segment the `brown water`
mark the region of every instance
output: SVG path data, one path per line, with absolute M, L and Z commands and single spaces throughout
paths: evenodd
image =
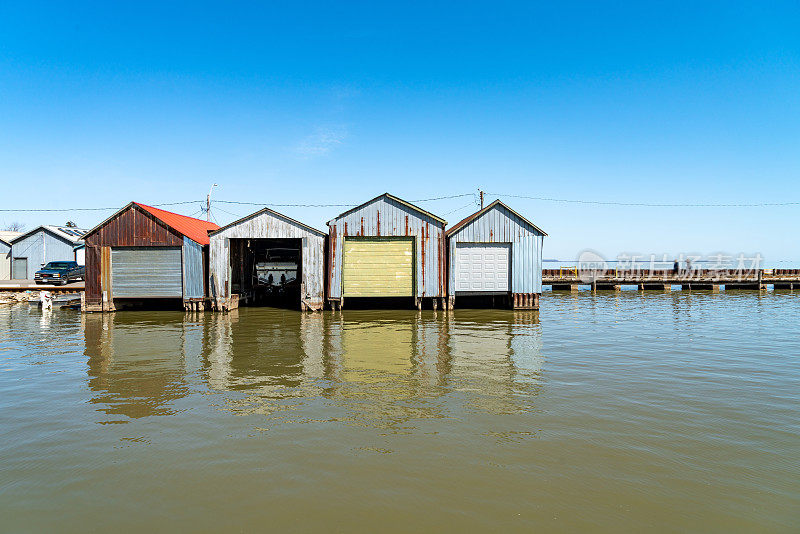
M 0 308 L 0 523 L 2 531 L 303 531 L 573 531 L 616 532 L 622 530 L 743 532 L 754 531 L 797 532 L 800 527 L 800 299 L 797 293 L 641 294 L 626 291 L 619 295 L 544 295 L 541 313 L 501 311 L 412 312 L 376 311 L 312 314 L 245 308 L 229 315 L 135 312 L 84 316 L 65 310 L 42 312 L 28 304 Z

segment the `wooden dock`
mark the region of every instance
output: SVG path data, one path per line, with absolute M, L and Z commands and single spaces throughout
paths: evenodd
M 555 291 L 577 291 L 582 287 L 597 291 L 619 291 L 624 286 L 635 286 L 640 290 L 671 291 L 673 287 L 678 286 L 685 290 L 702 290 L 719 291 L 722 285 L 726 289 L 765 290 L 770 286 L 779 290 L 789 290 L 800 289 L 800 269 L 766 269 L 745 271 L 730 269 L 711 270 L 703 269 L 682 270 L 676 273 L 671 270 L 654 270 L 636 269 L 628 270 L 612 269 L 601 271 L 581 271 L 576 268 L 563 268 L 561 269 L 543 269 L 542 284 L 550 287 Z
M 64 285 L 38 284 L 33 280 L 2 280 L 0 283 L 0 292 L 14 292 L 37 291 L 47 291 L 53 294 L 70 293 L 83 292 L 85 286 L 84 281 L 74 282 Z

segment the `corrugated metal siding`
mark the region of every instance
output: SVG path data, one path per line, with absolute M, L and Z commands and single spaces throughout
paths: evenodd
M 114 298 L 180 298 L 182 294 L 182 257 L 181 248 L 150 247 L 111 248 L 111 284 Z
M 33 279 L 36 271 L 41 269 L 43 265 L 51 261 L 74 261 L 73 243 L 68 240 L 57 237 L 43 229 L 13 244 L 11 254 L 14 258 L 28 258 L 27 279 Z
M 448 293 L 454 296 L 456 289 L 456 243 L 512 243 L 512 275 L 512 293 L 542 293 L 542 254 L 543 236 L 528 226 L 525 222 L 502 206 L 498 205 L 467 224 L 449 237 L 449 274 Z
M 340 216 L 329 223 L 331 255 L 329 269 L 330 283 L 329 294 L 330 298 L 340 298 L 342 289 L 342 263 L 343 239 L 347 236 L 416 236 L 415 257 L 416 297 L 445 297 L 444 284 L 444 225 L 435 219 L 412 209 L 383 195 L 373 202 L 358 209 Z
M 28 258 L 12 258 L 12 279 L 17 279 L 24 280 L 27 278 L 27 274 Z
M 159 246 L 182 247 L 184 238 L 181 234 L 170 228 L 150 214 L 137 206 L 133 205 L 105 222 L 100 228 L 85 237 L 85 241 L 87 249 L 86 266 L 86 280 L 85 293 L 87 303 L 96 304 L 102 301 L 101 272 L 103 268 L 101 258 L 100 247 L 141 246 Z
M 203 246 L 187 237 L 184 237 L 183 256 L 183 299 L 200 298 L 204 297 L 203 247 Z
M 324 290 L 324 266 L 325 234 L 314 232 L 274 212 L 263 212 L 210 236 L 210 272 L 211 296 L 226 297 L 226 287 L 230 288 L 230 275 L 229 240 L 246 238 L 255 239 L 302 239 L 302 263 L 301 298 L 314 309 L 319 309 L 323 306 Z

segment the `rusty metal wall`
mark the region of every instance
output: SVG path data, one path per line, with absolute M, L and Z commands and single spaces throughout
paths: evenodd
M 212 297 L 230 297 L 226 292 L 230 290 L 230 255 L 229 240 L 244 238 L 256 239 L 260 238 L 278 239 L 282 238 L 302 240 L 302 266 L 301 299 L 313 309 L 322 309 L 324 297 L 324 276 L 323 271 L 325 259 L 324 255 L 326 234 L 271 210 L 261 210 L 210 235 L 210 289 Z
M 184 242 L 181 234 L 165 225 L 150 214 L 133 204 L 114 216 L 90 233 L 85 236 L 86 252 L 86 279 L 85 294 L 86 302 L 92 304 L 99 304 L 102 300 L 102 291 L 108 291 L 111 299 L 110 288 L 110 250 L 101 255 L 101 247 L 136 246 L 182 246 Z M 102 281 L 102 275 L 105 270 L 107 275 L 105 287 Z M 100 259 L 107 256 L 107 265 Z
M 512 243 L 511 271 L 511 293 L 542 293 L 542 257 L 543 235 L 516 215 L 500 205 L 496 205 L 481 216 L 471 221 L 448 237 L 449 251 L 448 292 L 451 296 L 455 294 L 456 258 L 456 243 Z
M 368 204 L 345 213 L 329 222 L 329 298 L 337 299 L 341 298 L 342 286 L 342 260 L 343 240 L 350 236 L 415 236 L 416 297 L 445 297 L 445 270 L 446 264 L 444 228 L 445 224 L 384 194 Z

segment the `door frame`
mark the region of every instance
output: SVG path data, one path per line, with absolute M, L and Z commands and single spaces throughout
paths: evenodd
M 184 300 L 185 290 L 185 269 L 184 246 L 157 245 L 153 246 L 137 246 L 108 246 L 108 277 L 112 289 L 108 299 L 124 298 L 137 299 L 164 298 Z M 119 297 L 113 296 L 114 277 L 113 274 L 113 254 L 115 250 L 121 251 L 124 250 L 132 250 L 135 249 L 142 249 L 146 250 L 161 249 L 180 250 L 181 295 L 174 297 Z
M 346 263 L 345 245 L 347 241 L 409 241 L 412 245 L 412 293 L 411 298 L 417 298 L 417 236 L 411 235 L 409 236 L 342 236 L 342 256 L 341 267 L 342 271 L 340 279 L 340 293 L 341 297 L 346 297 L 344 290 L 344 282 Z M 353 298 L 361 298 L 359 297 L 350 297 Z
M 28 275 L 29 257 L 12 257 L 11 270 L 11 279 L 24 280 L 28 280 Z M 17 260 L 25 260 L 25 278 L 17 279 L 19 278 L 14 278 L 14 265 Z
M 481 246 L 500 245 L 507 245 L 509 250 L 508 265 L 508 287 L 507 291 L 496 291 L 492 292 L 486 291 L 460 291 L 454 288 L 453 295 L 459 294 L 463 296 L 476 295 L 488 295 L 513 294 L 513 257 L 514 243 L 509 241 L 497 242 L 475 241 L 456 241 L 454 260 L 455 266 L 454 281 L 457 288 L 458 276 L 461 262 L 458 261 L 458 251 L 459 245 L 477 245 Z

